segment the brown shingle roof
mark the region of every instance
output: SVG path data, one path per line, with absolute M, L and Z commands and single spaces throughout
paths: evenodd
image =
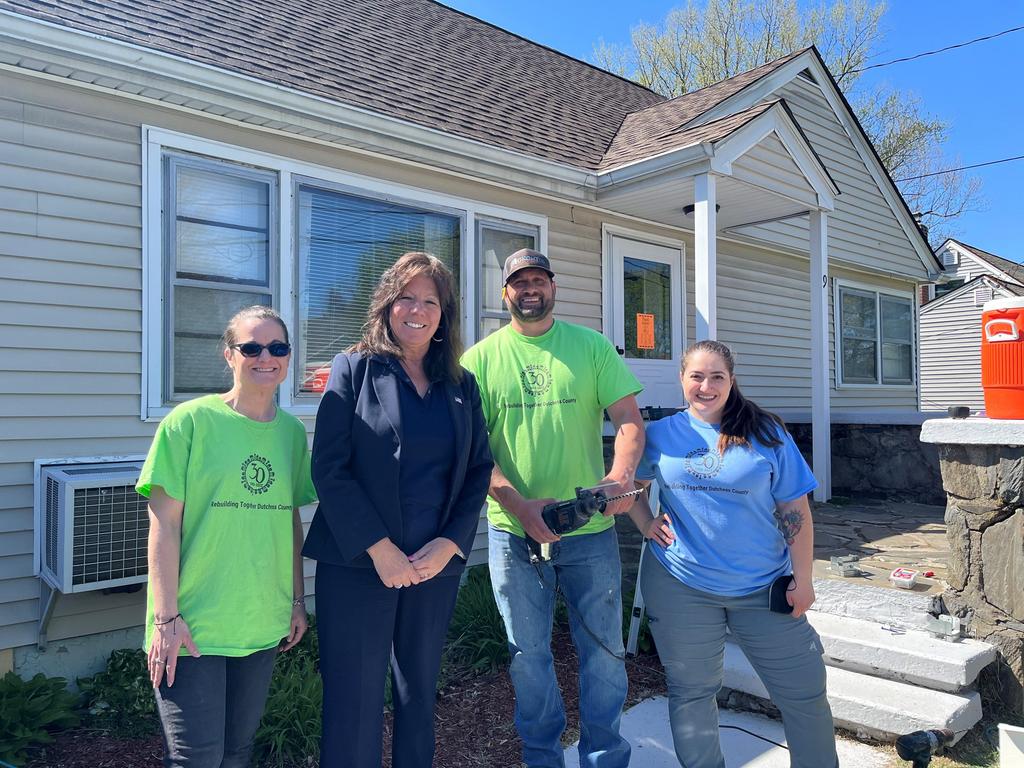
M 643 148 L 651 145 L 651 151 L 646 154 L 656 154 L 662 138 L 675 131 L 681 127 L 801 54 L 808 49 L 803 49 L 720 82 L 660 103 L 627 115 L 601 163 L 601 169 L 616 167 L 640 159 L 644 156 Z
M 478 141 L 583 168 L 596 169 L 626 115 L 664 101 L 663 97 L 641 86 L 429 0 L 0 0 L 1 9 L 168 53 Z
M 1007 274 L 1015 280 L 1024 283 L 1024 265 L 1004 258 L 958 240 L 953 239 L 953 241 L 971 252 L 997 269 Z
M 634 130 L 636 124 L 630 125 L 628 130 L 625 124 L 617 136 L 599 168 L 603 171 L 655 156 L 676 149 L 703 142 L 715 142 L 727 136 L 778 103 L 777 100 L 756 105 L 751 108 L 717 120 L 686 129 L 674 128 L 661 135 L 650 131 L 651 135 L 646 135 L 644 130 Z

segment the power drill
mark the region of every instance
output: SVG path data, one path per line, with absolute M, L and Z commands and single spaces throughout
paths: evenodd
M 604 512 L 609 502 L 638 495 L 643 489 L 638 489 L 619 495 L 608 497 L 602 488 L 588 488 L 576 487 L 575 498 L 551 503 L 544 507 L 541 514 L 544 524 L 554 533 L 560 536 L 578 529 L 585 525 L 594 514 Z M 531 564 L 550 560 L 550 544 L 541 544 L 526 534 L 527 543 L 530 551 Z
M 911 733 L 900 736 L 895 743 L 896 751 L 901 759 L 912 761 L 913 768 L 924 768 L 929 765 L 932 756 L 951 743 L 955 737 L 954 731 L 946 729 L 931 729 Z

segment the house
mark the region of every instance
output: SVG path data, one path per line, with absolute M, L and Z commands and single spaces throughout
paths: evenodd
M 942 281 L 921 287 L 921 297 L 925 302 L 919 311 L 921 409 L 925 411 L 944 410 L 951 406 L 968 406 L 973 413 L 984 409 L 980 361 L 982 305 L 990 300 L 1024 296 L 1024 266 L 954 239 L 947 239 L 936 253 L 943 267 Z
M 177 401 L 227 387 L 215 347 L 224 321 L 240 306 L 262 301 L 280 308 L 298 342 L 279 404 L 312 425 L 326 361 L 356 338 L 374 279 L 402 250 L 425 249 L 444 259 L 459 276 L 467 345 L 502 324 L 499 265 L 506 254 L 528 244 L 549 254 L 558 277 L 560 317 L 600 329 L 615 343 L 646 386 L 643 405 L 680 405 L 677 362 L 687 342 L 715 336 L 735 346 L 745 392 L 809 433 L 820 499 L 830 495 L 831 423 L 900 423 L 917 418 L 916 289 L 937 278 L 939 265 L 816 49 L 808 48 L 672 101 L 638 85 L 429 0 L 253 0 L 243 3 L 167 0 L 0 0 L 0 307 L 6 350 L 0 397 L 0 650 L 8 665 L 57 664 L 33 649 L 42 632 L 64 645 L 122 641 L 142 619 L 141 595 L 90 591 L 55 598 L 38 578 L 42 529 L 36 521 L 44 464 L 143 456 L 158 422 Z

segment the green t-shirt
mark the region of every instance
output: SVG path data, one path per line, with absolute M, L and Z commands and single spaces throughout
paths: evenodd
M 548 332 L 538 337 L 527 337 L 506 326 L 467 350 L 461 364 L 477 377 L 493 458 L 514 487 L 527 498 L 573 499 L 576 486 L 592 487 L 605 475 L 602 440 L 603 410 L 623 397 L 637 393 L 643 388 L 607 339 L 597 331 L 557 320 Z M 488 519 L 497 528 L 521 536 L 525 534 L 518 520 L 489 496 Z M 569 535 L 600 532 L 615 524 L 612 518 L 596 514 L 587 525 Z
M 243 656 L 275 646 L 289 633 L 293 584 L 293 508 L 315 501 L 306 428 L 299 420 L 279 409 L 272 422 L 257 422 L 233 411 L 218 395 L 208 395 L 179 405 L 160 423 L 135 489 L 148 498 L 153 486 L 160 486 L 172 498 L 184 501 L 177 604 L 201 653 L 225 656 Z M 148 595 L 145 647 L 149 647 L 153 629 L 153 590 Z

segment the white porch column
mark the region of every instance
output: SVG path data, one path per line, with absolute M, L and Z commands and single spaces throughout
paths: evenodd
M 705 172 L 695 177 L 694 182 L 695 254 L 695 273 L 694 277 L 695 293 L 696 328 L 695 341 L 717 339 L 717 288 L 716 284 L 717 260 L 716 237 L 717 228 L 716 215 L 716 181 L 714 176 Z
M 813 470 L 819 486 L 813 493 L 815 501 L 827 501 L 831 495 L 831 432 L 830 409 L 830 370 L 828 348 L 828 262 L 827 213 L 820 211 L 810 211 L 810 262 L 811 334 L 812 390 L 811 396 L 812 410 L 812 456 Z

